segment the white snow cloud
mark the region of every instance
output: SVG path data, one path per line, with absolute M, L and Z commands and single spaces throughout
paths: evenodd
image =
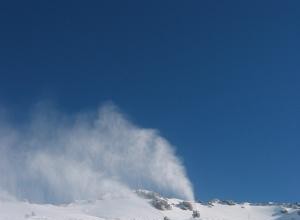
M 192 200 L 194 198 L 192 187 L 181 161 L 176 157 L 174 149 L 166 139 L 160 136 L 157 130 L 140 128 L 132 123 L 114 106 L 110 104 L 102 106 L 96 114 L 85 113 L 69 116 L 64 115 L 53 110 L 42 108 L 32 114 L 33 116 L 29 122 L 22 125 L 15 126 L 10 122 L 6 122 L 0 116 L 0 187 L 20 198 L 23 198 L 37 202 L 67 202 L 76 199 L 94 199 L 106 196 L 121 196 L 127 194 L 133 189 L 143 188 L 153 190 L 165 194 Z

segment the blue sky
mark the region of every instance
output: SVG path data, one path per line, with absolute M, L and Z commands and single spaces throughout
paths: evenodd
M 94 109 L 104 102 L 113 101 L 137 124 L 143 127 L 157 128 L 176 148 L 186 167 L 198 197 L 205 200 L 217 197 L 238 200 L 263 201 L 299 201 L 300 174 L 299 170 L 300 140 L 299 130 L 300 110 L 299 62 L 300 52 L 300 28 L 299 1 L 227 1 L 98 1 L 41 1 L 0 3 L 0 105 L 10 109 L 16 119 L 20 119 L 32 105 L 41 100 L 52 100 L 65 112 L 69 113 Z

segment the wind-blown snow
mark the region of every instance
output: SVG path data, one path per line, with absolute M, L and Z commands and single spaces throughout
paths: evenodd
M 22 125 L 13 123 L 0 118 L 0 188 L 19 198 L 35 202 L 58 203 L 69 202 L 79 199 L 96 199 L 103 198 L 108 195 L 118 197 L 130 194 L 132 189 L 143 188 L 157 191 L 163 194 L 193 200 L 193 193 L 192 186 L 186 174 L 185 169 L 175 154 L 173 146 L 154 129 L 146 129 L 138 127 L 131 122 L 113 105 L 105 105 L 99 109 L 97 114 L 85 113 L 69 116 L 44 108 L 34 111 L 30 120 Z

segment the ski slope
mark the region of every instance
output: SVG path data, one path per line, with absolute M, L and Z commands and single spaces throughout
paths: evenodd
M 193 202 L 187 202 L 188 207 L 182 206 L 182 200 L 176 199 L 167 199 L 154 194 L 147 195 L 148 190 L 144 196 L 125 196 L 119 198 L 113 197 L 107 197 L 100 200 L 88 201 L 77 201 L 73 203 L 61 205 L 41 204 L 33 204 L 28 202 L 11 199 L 0 199 L 0 220 L 20 220 L 24 219 L 29 220 L 164 220 L 162 219 L 179 220 L 195 219 L 202 220 L 300 220 L 300 204 L 279 204 L 275 205 L 271 204 L 257 205 L 247 203 L 239 204 L 232 203 L 228 204 L 218 201 L 207 203 L 206 204 Z M 163 210 L 153 207 L 153 201 L 165 201 L 161 204 L 167 204 L 169 208 L 159 207 Z M 200 217 L 192 218 L 193 211 L 197 210 L 200 213 Z

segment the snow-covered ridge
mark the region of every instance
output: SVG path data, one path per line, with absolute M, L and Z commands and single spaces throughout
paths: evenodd
M 34 204 L 27 202 L 10 199 L 0 198 L 0 220 L 20 220 L 24 219 L 29 220 L 186 220 L 190 219 L 201 220 L 300 220 L 300 203 L 265 203 L 261 204 L 237 203 L 230 201 L 214 200 L 207 203 L 188 201 L 172 198 L 165 198 L 154 192 L 143 190 L 138 190 L 134 192 L 137 196 L 131 195 L 127 197 L 106 197 L 99 200 L 79 201 L 69 204 L 61 205 L 39 204 Z

